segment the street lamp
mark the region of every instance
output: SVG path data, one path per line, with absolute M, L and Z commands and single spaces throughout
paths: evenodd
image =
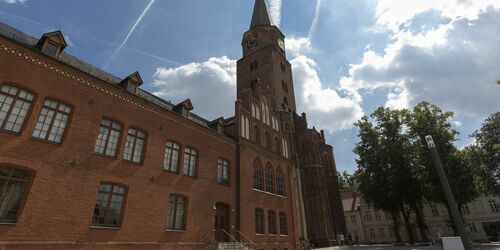
M 444 192 L 452 217 L 452 219 L 460 235 L 461 240 L 465 250 L 469 250 L 472 249 L 471 243 L 468 239 L 467 234 L 463 222 L 459 213 L 458 207 L 454 197 L 452 191 L 445 173 L 441 162 L 435 145 L 433 139 L 431 135 L 427 135 L 425 138 L 428 147 L 430 151 L 431 156 L 436 169 Z

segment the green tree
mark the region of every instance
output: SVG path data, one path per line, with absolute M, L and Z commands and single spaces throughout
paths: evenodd
M 500 112 L 497 112 L 490 115 L 483 123 L 480 129 L 476 131 L 473 135 L 475 138 L 479 148 L 482 152 L 483 173 L 482 174 L 486 183 L 488 183 L 488 189 L 494 193 L 500 193 L 496 184 L 496 180 L 500 178 Z
M 421 190 L 416 179 L 418 175 L 413 169 L 414 155 L 412 152 L 414 148 L 410 141 L 404 128 L 404 123 L 407 116 L 407 111 L 392 110 L 380 107 L 371 116 L 373 123 L 365 116 L 355 124 L 359 129 L 359 135 L 360 141 L 356 146 L 354 151 L 358 156 L 358 170 L 356 173 L 356 179 L 359 186 L 359 190 L 364 196 L 365 200 L 375 208 L 383 210 L 391 214 L 393 219 L 397 240 L 400 241 L 399 228 L 400 223 L 398 213 L 402 212 L 407 231 L 410 238 L 410 242 L 414 242 L 412 235 L 409 219 L 409 215 L 411 211 L 405 204 L 421 203 Z
M 458 132 L 453 129 L 449 120 L 454 117 L 452 112 L 443 112 L 439 107 L 426 102 L 422 102 L 415 106 L 412 113 L 408 124 L 410 133 L 418 150 L 417 151 L 418 163 L 422 170 L 422 183 L 426 191 L 425 196 L 426 200 L 442 203 L 447 205 L 444 193 L 428 150 L 425 140 L 425 135 L 432 135 L 446 174 L 459 207 L 477 198 L 480 194 L 480 189 L 475 185 L 474 180 L 477 180 L 477 174 L 472 167 L 462 162 L 463 158 L 453 144 L 456 139 Z

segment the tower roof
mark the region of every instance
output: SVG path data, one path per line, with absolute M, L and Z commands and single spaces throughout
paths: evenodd
M 252 19 L 251 23 L 250 28 L 253 28 L 259 26 L 272 26 L 272 24 L 270 16 L 268 11 L 267 4 L 266 0 L 256 0 L 255 3 Z

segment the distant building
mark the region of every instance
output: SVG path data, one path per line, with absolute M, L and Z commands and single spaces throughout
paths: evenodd
M 255 249 L 298 249 L 309 240 L 319 245 L 330 245 L 336 234 L 346 232 L 332 146 L 326 144 L 323 132 L 308 128 L 305 114 L 297 116 L 291 66 L 286 58 L 284 36 L 278 28 L 271 23 L 265 0 L 256 0 L 250 29 L 242 36 L 243 58 L 237 62 L 237 98 L 233 117 L 207 120 L 193 113 L 193 106 L 189 99 L 176 104 L 165 101 L 141 89 L 142 79 L 138 72 L 118 78 L 64 52 L 66 43 L 60 31 L 50 32 L 37 39 L 4 24 L 0 25 L 0 247 L 67 249 L 94 247 L 109 249 L 205 249 L 209 244 L 236 241 Z
M 363 199 L 362 195 L 349 189 L 348 191 L 342 191 L 342 196 L 344 211 L 348 234 L 353 236 L 358 235 L 361 243 L 367 244 L 372 243 L 391 243 L 395 242 L 395 234 L 393 226 L 393 221 L 389 213 L 371 208 Z M 462 211 L 465 221 L 465 225 L 469 233 L 472 240 L 477 241 L 495 240 L 498 241 L 500 237 L 500 198 L 492 196 L 484 196 L 462 207 Z M 439 204 L 425 204 L 423 210 L 427 227 L 428 238 L 435 242 L 439 242 L 441 237 L 449 236 L 453 236 L 453 231 L 451 227 L 446 206 Z M 422 240 L 413 212 L 410 217 L 410 222 L 414 239 L 418 241 Z M 400 233 L 401 237 L 404 242 L 408 242 L 409 237 L 403 221 L 401 219 Z

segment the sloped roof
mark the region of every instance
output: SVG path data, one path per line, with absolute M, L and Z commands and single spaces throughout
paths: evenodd
M 270 14 L 269 14 L 266 0 L 256 0 L 255 2 L 252 19 L 251 23 L 250 28 L 254 28 L 260 26 L 272 26 L 271 17 L 270 19 Z

